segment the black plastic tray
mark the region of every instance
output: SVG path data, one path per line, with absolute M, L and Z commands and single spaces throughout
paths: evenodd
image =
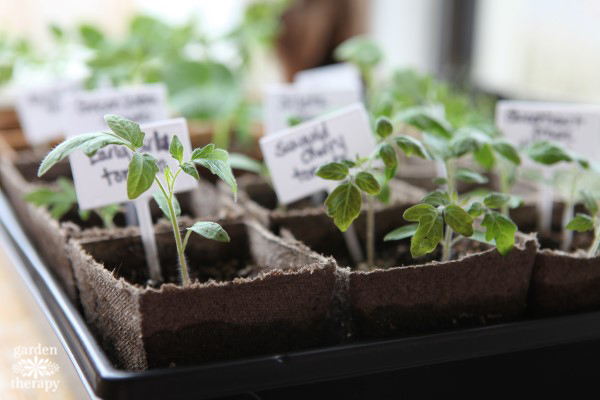
M 338 398 L 351 399 L 396 397 L 402 394 L 417 394 L 423 396 L 439 393 L 476 393 L 483 388 L 496 394 L 522 385 L 538 394 L 585 384 L 598 377 L 597 363 L 600 357 L 600 312 L 581 314 L 564 317 L 534 320 L 406 338 L 362 343 L 197 366 L 134 372 L 118 370 L 113 367 L 77 311 L 38 255 L 18 223 L 4 194 L 0 191 L 0 243 L 39 305 L 65 349 L 91 396 L 107 399 L 199 399 L 229 396 L 254 399 L 300 398 Z

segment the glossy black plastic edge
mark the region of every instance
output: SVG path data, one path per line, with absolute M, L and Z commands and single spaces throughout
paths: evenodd
M 8 255 L 62 343 L 91 395 L 109 399 L 138 399 L 164 397 L 173 398 L 209 398 L 370 374 L 488 356 L 578 342 L 600 338 L 600 312 L 537 320 L 531 320 L 406 338 L 358 343 L 287 354 L 195 366 L 134 372 L 117 370 L 111 364 L 77 311 L 39 257 L 18 223 L 4 194 L 0 191 L 0 220 L 6 234 L 0 236 Z

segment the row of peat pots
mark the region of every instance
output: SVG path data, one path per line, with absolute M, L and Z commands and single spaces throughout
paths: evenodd
M 390 205 L 378 205 L 375 214 L 376 269 L 370 270 L 361 264 L 353 266 L 344 237 L 329 218 L 324 207 L 305 199 L 283 209 L 277 208 L 275 194 L 269 184 L 256 175 L 247 174 L 237 177 L 240 190 L 238 202 L 234 203 L 229 192 L 209 179 L 201 179 L 197 189 L 180 196 L 183 228 L 200 218 L 218 221 L 230 235 L 231 243 L 220 243 L 192 235 L 186 251 L 194 284 L 178 286 L 176 246 L 170 227 L 157 208 L 153 210 L 158 247 L 165 282 L 149 281 L 142 241 L 137 227 L 125 227 L 125 218 L 121 210 L 115 218 L 116 228 L 102 228 L 100 218 L 93 215 L 85 220 L 72 208 L 56 221 L 47 209 L 23 200 L 35 189 L 56 187 L 58 178 L 71 176 L 69 162 L 62 162 L 41 180 L 35 174 L 41 158 L 32 151 L 23 151 L 15 158 L 0 157 L 0 183 L 25 231 L 74 304 L 81 310 L 92 332 L 117 367 L 131 370 L 184 365 L 279 353 L 371 339 L 397 337 L 589 310 L 600 307 L 600 271 L 598 259 L 540 249 L 536 234 L 518 234 L 516 247 L 505 257 L 483 244 L 465 243 L 457 259 L 437 263 L 438 253 L 415 261 L 410 257 L 408 240 L 383 242 L 384 234 L 404 224 L 403 211 L 420 200 L 426 191 L 401 180 L 394 180 Z M 534 226 L 536 207 L 527 204 L 514 211 L 513 218 L 521 228 Z M 359 241 L 364 243 L 366 219 L 362 214 L 355 224 Z

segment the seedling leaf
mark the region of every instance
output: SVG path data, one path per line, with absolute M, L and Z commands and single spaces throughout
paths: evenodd
M 391 241 L 404 239 L 413 236 L 417 230 L 419 224 L 410 224 L 398 228 L 390 232 L 384 237 L 384 241 Z
M 594 228 L 594 223 L 593 218 L 585 214 L 578 213 L 575 218 L 574 218 L 567 224 L 566 229 L 573 230 L 579 232 L 583 232 L 595 229 Z
M 488 182 L 488 178 L 481 174 L 466 168 L 459 168 L 456 172 L 455 177 L 459 180 L 468 183 L 476 183 L 483 184 Z
M 424 203 L 429 204 L 435 207 L 441 206 L 445 206 L 450 204 L 450 199 L 448 193 L 440 190 L 436 190 L 428 194 L 421 199 L 421 202 Z
M 356 186 L 350 183 L 346 183 L 339 186 L 331 192 L 325 201 L 325 205 L 329 216 L 334 218 L 334 223 L 343 233 L 351 224 L 358 216 L 360 214 L 362 202 L 360 193 Z
M 228 161 L 228 154 L 226 150 L 216 148 L 212 145 L 208 145 L 203 148 L 194 150 L 192 154 L 192 162 L 200 165 L 208 169 L 212 173 L 216 175 L 227 184 L 235 195 L 237 195 L 237 184 Z
M 172 139 L 169 147 L 169 151 L 172 157 L 180 163 L 182 162 L 183 158 L 183 152 L 184 150 L 183 145 L 179 138 L 175 135 Z
M 332 162 L 319 167 L 314 174 L 323 179 L 330 180 L 344 180 L 348 176 L 349 170 L 345 164 L 336 162 Z
M 413 155 L 413 154 L 421 158 L 426 159 L 432 159 L 431 155 L 420 141 L 416 139 L 406 135 L 399 135 L 394 138 L 399 148 L 409 157 Z
M 444 219 L 447 224 L 456 232 L 466 237 L 470 237 L 473 233 L 473 218 L 465 211 L 460 207 L 454 204 L 450 204 L 444 208 Z
M 199 180 L 200 178 L 197 170 L 195 165 L 191 162 L 186 162 L 181 164 L 181 168 L 184 172 L 185 173 L 193 177 L 194 179 Z
M 391 122 L 387 117 L 383 116 L 379 117 L 376 123 L 376 133 L 379 137 L 384 138 L 388 137 L 393 131 L 393 126 Z
M 495 240 L 496 247 L 501 255 L 505 255 L 508 254 L 514 245 L 517 227 L 512 220 L 498 212 L 493 211 L 486 213 L 481 225 L 486 227 L 486 235 L 485 237 L 487 241 Z
M 167 220 L 171 221 L 170 211 L 169 208 L 168 201 L 161 190 L 157 190 L 152 193 L 153 197 L 159 207 L 163 213 Z M 174 211 L 177 218 L 181 215 L 181 208 L 177 198 L 173 195 L 173 203 Z
M 230 242 L 230 238 L 226 231 L 217 223 L 209 221 L 198 221 L 192 226 L 186 229 L 189 231 L 192 231 L 208 239 L 209 239 L 221 242 Z
M 150 154 L 144 154 L 134 153 L 131 161 L 129 165 L 129 169 L 127 179 L 127 191 L 129 199 L 134 199 L 138 197 L 152 186 L 155 177 L 159 170 L 156 158 Z
M 355 182 L 358 188 L 369 195 L 378 195 L 381 189 L 379 183 L 371 173 L 366 172 L 362 171 L 357 174 L 355 178 Z
M 109 114 L 104 117 L 106 123 L 115 134 L 130 143 L 133 148 L 139 148 L 143 146 L 145 133 L 141 131 L 139 124 L 135 122 L 119 116 Z
M 516 165 L 521 165 L 521 159 L 517 151 L 514 146 L 505 140 L 501 139 L 495 139 L 492 144 L 493 149 L 498 153 L 511 162 Z

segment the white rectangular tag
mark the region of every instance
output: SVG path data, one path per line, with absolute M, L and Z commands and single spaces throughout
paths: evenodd
M 127 194 L 127 178 L 128 166 L 132 155 L 130 150 L 122 146 L 111 145 L 99 150 L 93 157 L 88 157 L 78 150 L 70 155 L 70 160 L 79 206 L 83 210 L 91 209 L 113 204 L 123 203 L 129 201 Z M 150 153 L 157 157 L 161 172 L 167 164 L 175 174 L 178 169 L 178 162 L 169 154 L 169 145 L 173 136 L 177 135 L 183 144 L 184 150 L 184 159 L 189 159 L 192 150 L 186 120 L 181 118 L 140 125 L 145 134 L 144 146 L 140 151 Z M 196 180 L 187 174 L 182 173 L 178 176 L 175 188 L 177 192 L 195 189 L 197 185 Z M 158 189 L 155 183 L 152 188 L 140 197 L 150 197 L 153 191 Z
M 348 105 L 361 101 L 361 95 L 360 90 L 347 89 L 343 90 L 339 89 L 317 88 L 300 88 L 293 85 L 279 85 L 268 87 L 265 93 L 264 112 L 264 122 L 265 134 L 269 135 L 282 130 L 291 126 L 291 120 L 298 120 L 303 122 L 341 108 Z
M 294 85 L 297 87 L 310 89 L 319 88 L 323 88 L 343 90 L 351 90 L 361 92 L 363 88 L 361 74 L 359 70 L 355 65 L 348 63 L 338 63 L 335 64 L 309 69 L 298 72 L 294 77 Z
M 169 118 L 167 103 L 167 90 L 163 84 L 149 84 L 137 86 L 112 88 L 104 88 L 91 91 L 84 91 L 74 94 L 69 100 L 66 108 L 69 122 L 65 125 L 66 136 L 72 136 L 107 129 L 104 120 L 105 114 L 115 114 L 137 122 L 141 124 L 156 121 L 160 121 Z
M 272 180 L 279 200 L 283 205 L 310 195 L 316 192 L 329 189 L 337 183 L 314 176 L 316 169 L 326 163 L 345 159 L 354 160 L 356 156 L 365 157 L 371 154 L 376 145 L 375 139 L 372 133 L 367 113 L 362 103 L 357 103 L 337 111 L 326 116 L 320 117 L 274 134 L 261 138 L 260 145 L 264 159 L 270 171 Z
M 83 86 L 82 81 L 65 81 L 49 85 L 32 88 L 25 88 L 19 91 L 15 99 L 15 104 L 21 126 L 27 142 L 32 145 L 37 145 L 47 143 L 54 139 L 65 135 L 65 128 L 69 122 L 67 106 L 70 96 L 82 90 Z

